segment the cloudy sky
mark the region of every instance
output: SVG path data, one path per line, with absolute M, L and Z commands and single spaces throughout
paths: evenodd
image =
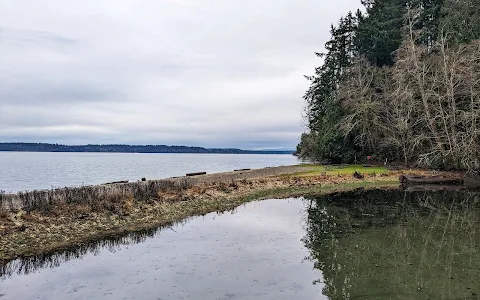
M 313 54 L 321 50 L 329 37 L 329 26 L 345 13 L 360 6 L 359 0 L 76 0 L 0 0 L 0 141 L 56 142 L 70 144 L 101 143 L 176 144 L 212 147 L 235 147 L 248 149 L 294 147 L 304 127 L 301 115 L 303 107 L 302 95 L 309 84 L 302 75 L 313 73 L 313 67 L 321 62 Z

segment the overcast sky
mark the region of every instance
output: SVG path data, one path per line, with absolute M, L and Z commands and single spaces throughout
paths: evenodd
M 329 26 L 350 10 L 358 9 L 360 0 L 72 0 L 0 0 L 0 141 L 53 142 L 71 144 L 100 143 L 175 144 L 211 147 L 235 147 L 248 149 L 294 147 L 305 128 L 301 115 L 304 104 L 301 97 L 309 84 L 302 75 L 311 75 L 320 61 L 313 53 L 321 51 L 329 36 Z

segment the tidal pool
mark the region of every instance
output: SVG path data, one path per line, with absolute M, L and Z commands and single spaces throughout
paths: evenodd
M 134 233 L 126 236 L 113 238 L 61 253 L 14 261 L 0 267 L 0 300 L 13 299 L 348 299 L 480 299 L 480 194 L 466 191 L 412 192 L 399 190 L 359 190 L 309 199 L 301 198 L 252 202 L 230 212 L 206 214 L 169 227 Z

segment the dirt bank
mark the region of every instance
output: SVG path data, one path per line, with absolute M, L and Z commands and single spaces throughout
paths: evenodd
M 355 179 L 351 173 L 323 171 L 319 166 L 305 165 L 223 173 L 199 176 L 194 179 L 194 184 L 181 189 L 167 189 L 140 201 L 132 197 L 118 197 L 110 199 L 104 203 L 92 205 L 73 202 L 66 204 L 52 206 L 27 212 L 21 208 L 11 211 L 0 211 L 0 261 L 4 262 L 16 258 L 52 252 L 85 244 L 103 237 L 121 234 L 145 228 L 151 228 L 177 221 L 192 216 L 231 209 L 241 204 L 255 199 L 274 198 L 282 198 L 294 196 L 321 194 L 341 190 L 362 187 L 369 187 L 398 184 L 398 176 L 403 172 L 385 170 L 381 172 L 366 170 L 362 179 Z M 182 182 L 186 178 L 175 178 L 170 180 Z M 411 171 L 416 174 L 421 174 L 426 172 Z

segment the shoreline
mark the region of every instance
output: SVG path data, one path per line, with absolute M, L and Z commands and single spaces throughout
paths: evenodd
M 94 209 L 83 204 L 67 204 L 51 207 L 47 210 L 32 210 L 28 213 L 21 209 L 0 213 L 0 264 L 19 258 L 31 257 L 70 249 L 109 237 L 128 234 L 135 231 L 165 226 L 188 218 L 213 212 L 230 210 L 246 202 L 271 198 L 280 199 L 292 197 L 320 195 L 360 188 L 373 188 L 398 187 L 400 183 L 398 179 L 399 175 L 406 173 L 413 174 L 429 174 L 429 171 L 411 170 L 385 170 L 381 172 L 377 169 L 362 169 L 363 179 L 357 179 L 352 176 L 353 172 L 347 168 L 324 170 L 319 165 L 296 165 L 259 169 L 237 172 L 231 172 L 203 175 L 196 177 L 194 183 L 182 189 L 166 190 L 151 199 L 139 201 L 130 197 L 114 199 L 105 206 Z M 167 179 L 159 182 L 171 181 L 181 183 L 186 177 Z M 112 205 L 115 209 L 111 210 Z

